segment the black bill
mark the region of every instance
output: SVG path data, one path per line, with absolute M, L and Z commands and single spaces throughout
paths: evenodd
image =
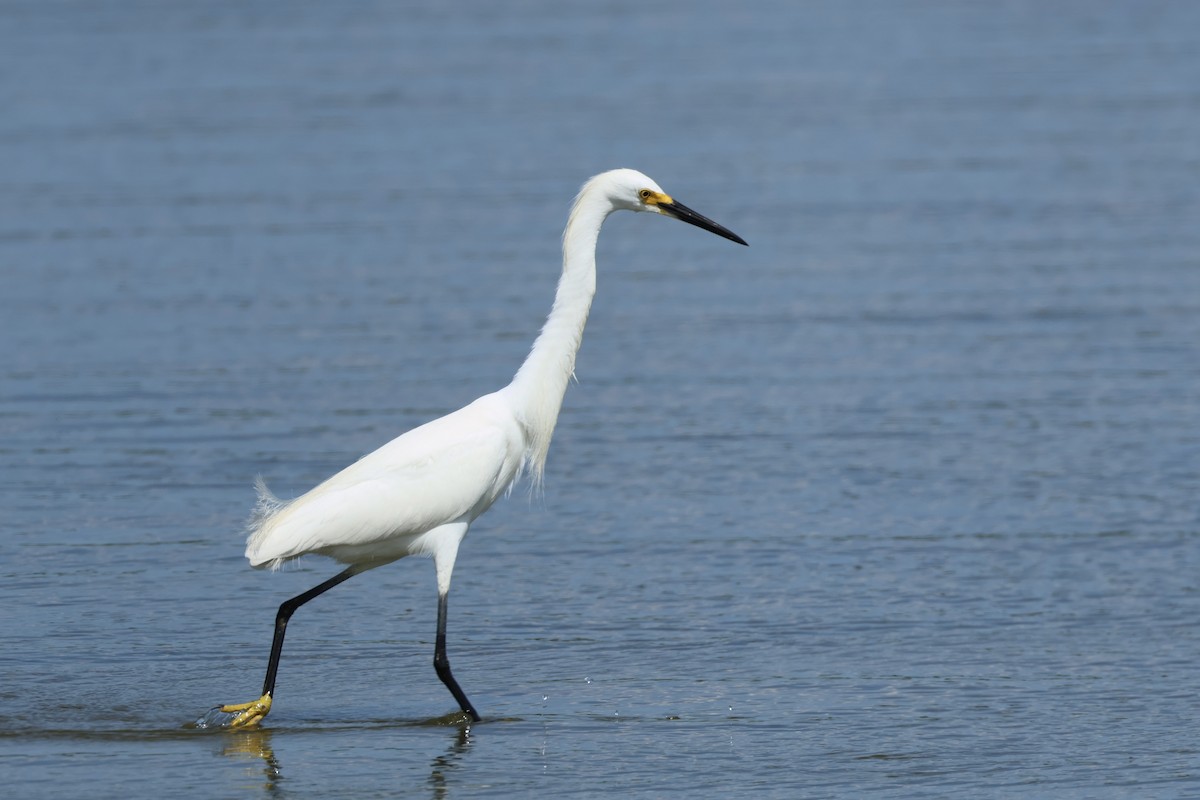
M 684 222 L 691 224 L 740 244 L 748 246 L 748 243 L 736 234 L 710 219 L 675 201 L 668 203 L 661 203 L 658 207 L 666 214 Z

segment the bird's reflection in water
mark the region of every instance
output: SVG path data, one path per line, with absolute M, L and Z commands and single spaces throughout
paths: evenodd
M 222 737 L 220 755 L 242 761 L 261 759 L 262 788 L 268 797 L 284 797 L 282 783 L 284 777 L 281 766 L 271 744 L 272 730 L 257 728 L 228 733 Z M 473 741 L 469 719 L 463 715 L 451 715 L 461 718 L 461 722 L 453 726 L 453 731 L 447 751 L 433 759 L 428 783 L 436 800 L 446 800 L 451 791 L 448 779 L 459 766 L 464 755 L 469 749 Z
M 224 739 L 221 755 L 241 760 L 261 759 L 263 763 L 262 772 L 264 779 L 263 788 L 269 796 L 279 796 L 283 777 L 280 765 L 271 745 L 272 730 L 268 729 L 251 729 L 229 734 Z
M 449 795 L 449 788 L 447 778 L 459 765 L 464 755 L 468 750 L 472 742 L 470 725 L 466 721 L 458 725 L 453 739 L 447 752 L 434 758 L 432 762 L 429 784 L 432 790 L 432 797 L 436 800 L 445 800 Z

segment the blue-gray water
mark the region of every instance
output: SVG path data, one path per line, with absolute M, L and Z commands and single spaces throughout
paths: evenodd
M 10 797 L 254 796 L 1177 797 L 1200 795 L 1200 8 L 1195 3 L 730 2 L 461 3 L 107 2 L 0 3 L 0 774 Z M 487 720 L 470 728 L 434 723 L 455 706 L 431 669 L 435 600 L 432 565 L 409 559 L 357 578 L 298 612 L 290 628 L 275 708 L 258 733 L 211 733 L 187 727 L 209 706 L 257 696 L 277 603 L 334 573 L 321 559 L 274 576 L 249 570 L 240 553 L 255 474 L 292 496 L 404 430 L 505 384 L 522 359 L 552 299 L 567 203 L 585 177 L 616 165 L 644 169 L 676 197 L 745 236 L 749 250 L 661 218 L 613 216 L 601 237 L 598 297 L 550 457 L 544 500 L 519 490 L 481 519 L 463 547 L 451 595 L 450 652 L 457 676 Z

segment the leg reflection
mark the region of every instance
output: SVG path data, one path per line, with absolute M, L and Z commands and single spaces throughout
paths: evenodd
M 447 752 L 433 759 L 429 783 L 432 790 L 432 797 L 436 800 L 444 800 L 449 796 L 450 788 L 447 782 L 447 776 L 456 769 L 464 755 L 468 750 L 472 742 L 470 726 L 464 723 L 458 726 L 453 740 Z
M 230 733 L 222 737 L 223 741 L 221 755 L 241 760 L 261 759 L 262 763 L 261 775 L 265 778 L 263 787 L 268 797 L 281 796 L 282 787 L 279 785 L 283 778 L 281 767 L 271 745 L 272 730 L 255 728 Z

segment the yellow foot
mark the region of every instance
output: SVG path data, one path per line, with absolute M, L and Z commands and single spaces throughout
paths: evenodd
M 220 727 L 235 728 L 251 728 L 257 726 L 270 711 L 272 699 L 270 694 L 265 694 L 258 699 L 247 703 L 218 706 L 215 710 L 223 714 L 230 714 L 235 715 Z

